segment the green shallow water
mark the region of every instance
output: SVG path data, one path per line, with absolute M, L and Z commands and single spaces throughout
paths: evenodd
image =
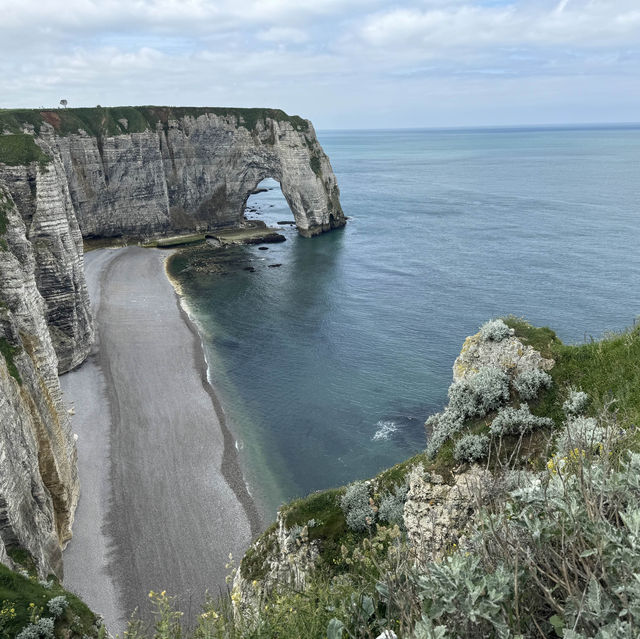
M 201 329 L 211 377 L 238 442 L 248 484 L 268 520 L 281 502 L 311 491 L 368 477 L 424 448 L 424 419 L 444 405 L 453 362 L 464 338 L 488 318 L 509 313 L 526 316 L 533 323 L 551 325 L 565 341 L 575 342 L 632 324 L 640 308 L 639 202 L 640 128 L 624 128 L 433 131 L 323 132 L 318 136 L 332 162 L 341 189 L 343 209 L 351 219 L 345 229 L 306 241 L 286 226 L 287 242 L 261 250 L 253 245 L 218 252 L 214 273 L 193 270 L 185 257 L 174 260 L 171 273 L 180 280 L 188 308 Z M 272 223 L 293 218 L 275 182 L 267 180 L 268 191 L 251 197 L 249 215 Z

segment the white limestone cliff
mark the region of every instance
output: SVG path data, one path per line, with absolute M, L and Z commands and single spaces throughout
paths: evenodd
M 62 548 L 71 537 L 71 527 L 79 493 L 76 459 L 76 447 L 58 380 L 58 362 L 45 317 L 45 303 L 36 286 L 36 258 L 32 245 L 27 239 L 25 225 L 11 197 L 0 186 L 0 212 L 4 230 L 0 235 L 0 343 L 2 351 L 0 358 L 0 540 L 5 548 L 19 547 L 28 550 L 34 559 L 41 577 L 51 573 L 62 576 Z

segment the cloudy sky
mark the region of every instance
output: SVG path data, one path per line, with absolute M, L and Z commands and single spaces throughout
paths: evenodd
M 65 97 L 71 106 L 150 104 L 277 107 L 312 119 L 317 128 L 361 128 L 640 121 L 640 0 L 284 0 L 0 0 L 0 107 L 51 107 Z

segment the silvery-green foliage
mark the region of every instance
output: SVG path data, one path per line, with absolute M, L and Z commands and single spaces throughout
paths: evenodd
M 633 452 L 618 470 L 608 463 L 608 457 L 592 458 L 577 457 L 583 464 L 580 472 L 552 473 L 546 486 L 538 485 L 538 490 L 516 490 L 511 493 L 512 500 L 500 515 L 493 520 L 492 530 L 516 531 L 521 544 L 509 544 L 510 549 L 500 560 L 512 562 L 518 557 L 535 568 L 538 576 L 546 574 L 546 587 L 553 589 L 554 599 L 562 614 L 556 614 L 553 624 L 563 637 L 589 637 L 638 637 L 640 632 L 640 552 L 640 455 Z M 528 590 L 528 598 L 536 596 L 544 602 L 544 592 L 534 587 Z M 556 575 L 562 575 L 561 579 L 554 581 Z
M 303 530 L 302 526 L 296 524 L 292 526 L 288 529 L 288 533 L 285 541 L 286 549 L 289 551 L 295 549 L 298 540 L 301 536 Z
M 513 381 L 513 386 L 523 400 L 532 400 L 536 398 L 542 388 L 549 388 L 552 383 L 552 379 L 550 375 L 541 369 L 534 368 L 529 370 L 524 371 L 515 377 Z
M 54 639 L 54 619 L 48 617 L 44 617 L 33 623 L 28 625 L 17 635 L 16 639 Z
M 453 454 L 457 462 L 474 462 L 486 458 L 489 451 L 489 437 L 485 435 L 468 434 L 463 436 L 456 442 Z
M 522 477 L 521 485 L 495 502 L 493 511 L 480 511 L 477 532 L 469 541 L 476 552 L 455 551 L 440 562 L 430 562 L 416 579 L 421 602 L 421 618 L 415 626 L 414 639 L 454 637 L 517 637 L 560 636 L 570 639 L 622 639 L 640 637 L 640 454 L 633 453 L 619 465 L 611 464 L 608 456 L 577 457 L 583 467 L 565 473 L 561 470 Z
M 48 580 L 40 580 L 38 581 L 39 585 L 48 590 L 52 588 L 53 584 L 53 580 L 46 581 Z
M 426 571 L 416 579 L 421 600 L 424 618 L 418 625 L 434 633 L 436 624 L 446 628 L 452 637 L 511 637 L 508 623 L 509 613 L 512 609 L 514 597 L 513 572 L 502 566 L 498 566 L 492 571 L 487 570 L 479 557 L 468 553 L 456 552 L 439 562 L 430 563 Z M 448 636 L 444 634 L 426 634 L 422 636 Z
M 593 418 L 581 416 L 567 418 L 563 429 L 557 438 L 556 445 L 559 454 L 563 455 L 575 449 L 582 450 L 591 450 L 600 444 L 605 444 L 608 440 L 612 438 L 613 433 L 610 433 L 607 428 L 599 424 L 597 420 Z
M 440 625 L 436 625 L 426 616 L 424 614 L 415 626 L 411 639 L 448 639 L 449 635 L 445 626 Z
M 503 405 L 509 398 L 509 377 L 505 372 L 496 367 L 486 366 L 473 375 L 453 383 L 448 389 L 449 404 L 443 412 L 433 415 L 426 421 L 425 426 L 429 432 L 429 438 L 427 448 L 427 455 L 431 458 L 435 456 L 444 443 L 463 429 L 465 419 L 476 417 L 482 417 Z
M 536 416 L 531 413 L 528 404 L 523 404 L 517 409 L 511 407 L 507 407 L 501 410 L 492 422 L 490 429 L 492 434 L 497 436 L 525 434 L 544 427 L 548 427 L 553 425 L 553 420 L 549 418 Z
M 589 400 L 588 395 L 584 392 L 572 389 L 570 391 L 568 399 L 564 402 L 563 407 L 564 412 L 569 416 L 573 415 L 573 416 L 581 414 L 585 411 Z
M 344 623 L 340 620 L 336 618 L 332 618 L 329 623 L 327 629 L 327 639 L 342 639 L 343 635 L 344 627 Z
M 361 532 L 366 530 L 373 524 L 376 514 L 371 505 L 369 486 L 363 482 L 357 482 L 348 486 L 344 494 L 341 499 L 341 507 L 345 515 L 347 526 L 352 530 Z
M 54 597 L 47 602 L 47 606 L 50 612 L 54 618 L 58 618 L 62 616 L 69 603 L 66 597 L 62 595 Z
M 511 329 L 500 318 L 495 320 L 491 320 L 482 325 L 479 331 L 481 339 L 485 341 L 492 341 L 499 342 L 511 335 Z
M 477 373 L 453 383 L 448 389 L 449 404 L 448 409 L 464 418 L 481 417 L 503 405 L 509 398 L 509 376 L 498 367 L 486 366 L 479 369 Z
M 441 413 L 436 414 L 428 418 L 425 424 L 426 429 L 429 433 L 426 452 L 429 457 L 433 458 L 446 441 L 461 431 L 464 427 L 464 418 L 448 408 Z
M 386 493 L 382 495 L 378 512 L 378 519 L 389 524 L 396 524 L 402 528 L 404 527 L 404 521 L 403 517 L 404 505 L 408 489 L 407 485 L 395 486 L 394 492 Z

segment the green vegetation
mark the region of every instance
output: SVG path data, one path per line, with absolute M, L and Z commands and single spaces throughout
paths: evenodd
M 37 162 L 42 166 L 46 165 L 52 159 L 45 154 L 35 142 L 33 136 L 21 133 L 7 135 L 0 135 L 0 162 L 12 166 L 29 164 L 32 162 Z
M 190 234 L 186 235 L 176 236 L 159 239 L 155 242 L 155 245 L 160 248 L 167 248 L 186 245 L 201 243 L 205 241 L 205 234 Z
M 48 580 L 40 581 L 36 578 L 32 560 L 26 562 L 31 569 L 30 574 L 25 570 L 21 573 L 13 572 L 0 563 L 0 639 L 14 639 L 22 630 L 41 619 L 52 619 L 54 623 L 54 637 L 62 639 L 64 637 L 99 637 L 100 633 L 96 625 L 97 619 L 87 606 L 74 595 L 64 590 L 54 577 L 50 576 Z M 19 557 L 24 559 L 24 552 L 19 553 L 14 550 L 9 553 L 14 558 Z
M 619 333 L 609 333 L 600 340 L 577 345 L 564 345 L 550 328 L 534 328 L 521 319 L 505 318 L 506 322 L 515 332 L 522 342 L 540 350 L 543 356 L 553 358 L 556 363 L 550 371 L 553 383 L 549 389 L 542 392 L 538 400 L 531 403 L 532 412 L 538 415 L 552 418 L 557 426 L 565 419 L 563 405 L 572 388 L 585 392 L 590 399 L 587 415 L 595 416 L 605 407 L 615 411 L 624 429 L 640 425 L 640 324 Z
M 8 340 L 4 337 L 0 337 L 0 353 L 4 358 L 10 375 L 21 385 L 22 381 L 14 360 L 14 356 L 19 350 L 17 346 L 12 346 Z
M 268 118 L 281 122 L 289 122 L 297 131 L 308 131 L 308 122 L 299 116 L 290 116 L 280 109 L 216 107 L 177 107 L 155 106 L 123 107 L 104 107 L 98 106 L 94 108 L 81 108 L 34 110 L 21 109 L 17 110 L 0 110 L 0 133 L 5 132 L 22 134 L 24 125 L 31 125 L 38 134 L 44 122 L 51 125 L 59 135 L 65 136 L 83 130 L 88 134 L 96 137 L 117 135 L 133 132 L 155 131 L 158 122 L 168 131 L 169 121 L 187 117 L 197 117 L 208 114 L 235 118 L 238 124 L 253 132 L 257 130 L 258 123 Z
M 321 171 L 321 163 L 319 158 L 317 155 L 313 154 L 310 159 L 310 166 L 314 173 L 319 177 L 321 177 L 322 172 Z

